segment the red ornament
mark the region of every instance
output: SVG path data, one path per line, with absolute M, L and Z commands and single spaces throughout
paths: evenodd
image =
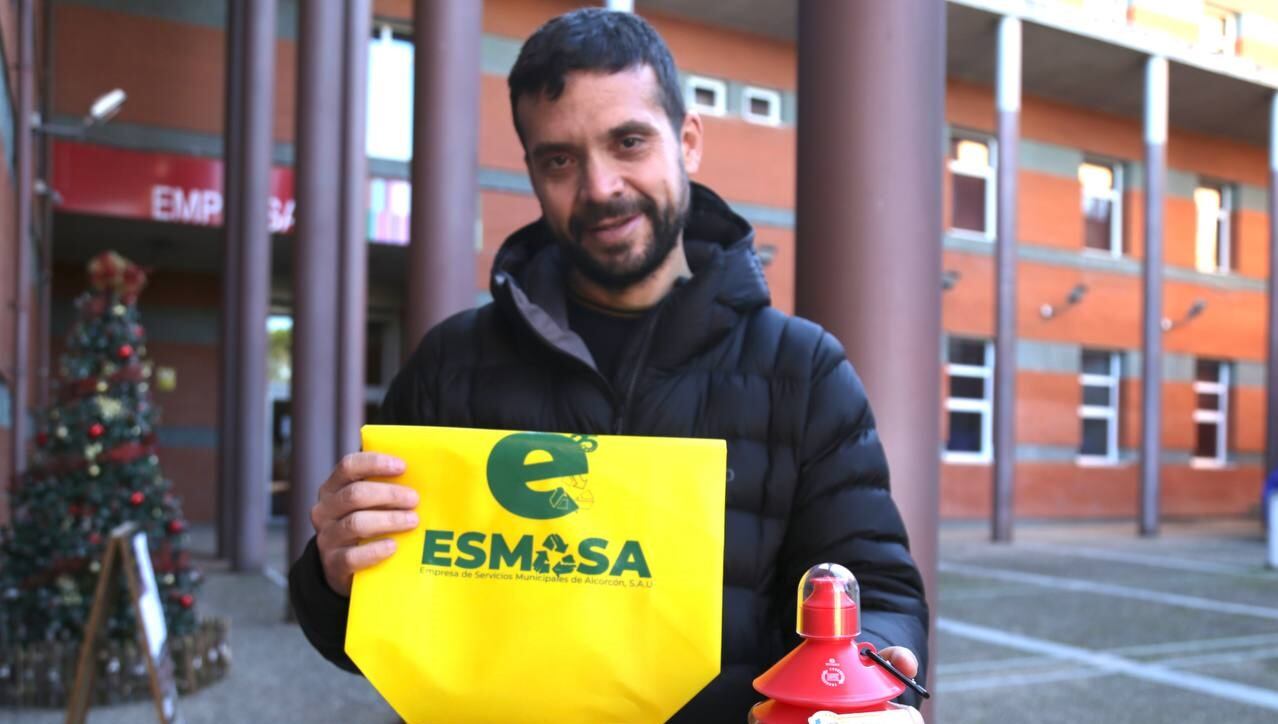
M 140 506 L 144 502 L 145 498 L 144 494 L 139 491 L 135 491 L 130 495 L 129 500 L 130 504 L 134 506 Z
M 183 594 L 179 599 L 179 604 L 185 609 L 190 609 L 194 604 L 194 597 L 189 594 Z
M 185 528 L 183 521 L 179 519 L 174 519 L 167 524 L 167 529 L 170 534 L 176 535 L 181 533 Z
M 103 425 L 99 423 L 93 423 L 88 430 L 88 434 L 91 439 L 96 439 L 101 437 L 105 433 L 105 429 Z
M 96 532 L 92 532 L 88 537 L 88 542 L 92 545 L 96 546 L 100 544 L 101 540 L 100 534 Z
M 118 348 L 117 353 L 121 359 L 128 359 L 133 355 L 134 351 L 132 346 L 128 344 L 123 344 Z
M 43 447 L 48 444 L 48 435 L 43 432 L 39 432 L 36 437 L 36 441 L 38 446 Z

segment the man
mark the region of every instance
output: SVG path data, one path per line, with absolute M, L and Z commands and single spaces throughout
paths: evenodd
M 688 704 L 673 721 L 741 721 L 759 698 L 750 682 L 795 646 L 795 586 L 808 567 L 826 561 L 847 565 L 861 585 L 864 638 L 883 648 L 898 666 L 913 675 L 926 648 L 927 607 L 901 519 L 889 493 L 887 466 L 863 388 L 837 341 L 815 325 L 772 309 L 750 226 L 710 190 L 687 180 L 701 162 L 703 130 L 699 116 L 685 111 L 672 57 L 660 36 L 638 16 L 593 8 L 574 11 L 550 21 L 527 40 L 508 79 L 513 117 L 543 217 L 510 236 L 497 256 L 491 276 L 493 303 L 455 316 L 431 330 L 388 390 L 381 423 L 726 439 L 728 451 L 722 674 Z M 354 671 L 342 648 L 352 574 L 392 555 L 394 542 L 375 538 L 415 528 L 417 495 L 406 487 L 364 480 L 403 472 L 402 462 L 371 453 L 346 456 L 322 487 L 311 517 L 317 534 L 290 572 L 291 601 L 308 639 L 330 661 Z

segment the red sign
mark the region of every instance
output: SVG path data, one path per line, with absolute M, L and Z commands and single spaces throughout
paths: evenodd
M 223 164 L 221 159 L 129 150 L 87 143 L 56 141 L 53 147 L 52 185 L 61 197 L 55 206 L 62 211 L 204 226 L 221 226 L 223 219 Z M 372 239 L 386 243 L 407 244 L 407 189 L 391 198 L 403 197 L 403 203 L 387 203 L 387 187 L 407 187 L 406 181 L 371 179 L 368 228 Z M 294 173 L 290 167 L 274 167 L 270 177 L 269 220 L 272 233 L 291 232 L 295 222 Z

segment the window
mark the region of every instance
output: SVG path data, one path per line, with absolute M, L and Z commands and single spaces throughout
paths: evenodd
M 699 76 L 689 76 L 686 83 L 685 96 L 685 102 L 689 109 L 707 115 L 722 116 L 726 115 L 726 84 L 722 81 Z
M 412 158 L 412 115 L 414 48 L 408 40 L 394 36 L 389 26 L 381 26 L 378 37 L 371 39 L 368 57 L 366 150 L 369 157 L 406 162 Z
M 774 126 L 781 124 L 781 95 L 776 91 L 747 86 L 743 92 L 741 114 L 747 121 Z
M 946 404 L 948 423 L 948 437 L 946 443 L 945 460 L 953 462 L 988 462 L 992 455 L 992 393 L 994 358 L 993 344 L 988 341 L 950 338 L 947 344 L 949 388 Z
M 957 136 L 950 143 L 949 168 L 951 172 L 951 210 L 950 229 L 977 235 L 992 241 L 995 230 L 995 172 L 991 141 Z
M 1224 184 L 1203 184 L 1194 190 L 1196 212 L 1195 264 L 1198 271 L 1209 273 L 1228 273 L 1231 268 L 1232 238 L 1231 222 L 1233 201 L 1232 189 Z
M 1082 210 L 1085 228 L 1084 239 L 1085 248 L 1108 252 L 1116 256 L 1122 255 L 1121 185 L 1121 166 L 1092 162 L 1080 164 L 1078 174 L 1081 188 Z
M 1120 355 L 1114 352 L 1091 350 L 1083 350 L 1080 379 L 1082 390 L 1082 400 L 1079 410 L 1081 425 L 1081 439 L 1079 451 L 1079 461 L 1085 463 L 1115 463 L 1118 459 L 1118 410 L 1120 383 Z
M 1238 31 L 1239 19 L 1238 14 L 1226 8 L 1207 3 L 1204 7 L 1200 22 L 1199 42 L 1203 49 L 1210 53 L 1224 55 L 1235 55 L 1237 51 Z
M 1196 365 L 1195 381 L 1193 387 L 1196 398 L 1196 408 L 1193 415 L 1195 426 L 1195 442 L 1193 461 L 1196 465 L 1217 466 L 1224 465 L 1227 459 L 1227 432 L 1229 384 L 1229 364 L 1218 360 L 1198 359 Z

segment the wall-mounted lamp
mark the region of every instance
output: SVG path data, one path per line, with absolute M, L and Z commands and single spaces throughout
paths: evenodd
M 92 104 L 87 114 L 83 117 L 78 125 L 55 125 L 45 123 L 37 114 L 33 120 L 32 128 L 37 133 L 52 137 L 65 138 L 81 138 L 87 129 L 105 123 L 118 114 L 128 97 L 124 90 L 116 88 L 98 97 Z
M 1161 320 L 1161 328 L 1165 333 L 1175 328 L 1183 325 L 1203 313 L 1208 303 L 1202 299 L 1196 299 L 1181 319 L 1174 321 L 1165 317 Z
M 945 270 L 942 275 L 941 282 L 942 292 L 950 291 L 957 283 L 961 278 L 961 274 L 956 270 Z
M 1061 305 L 1057 306 L 1045 303 L 1041 306 L 1039 311 L 1042 318 L 1046 320 L 1051 319 L 1063 313 L 1072 307 L 1080 303 L 1088 291 L 1088 287 L 1085 284 L 1079 283 L 1072 288 Z

